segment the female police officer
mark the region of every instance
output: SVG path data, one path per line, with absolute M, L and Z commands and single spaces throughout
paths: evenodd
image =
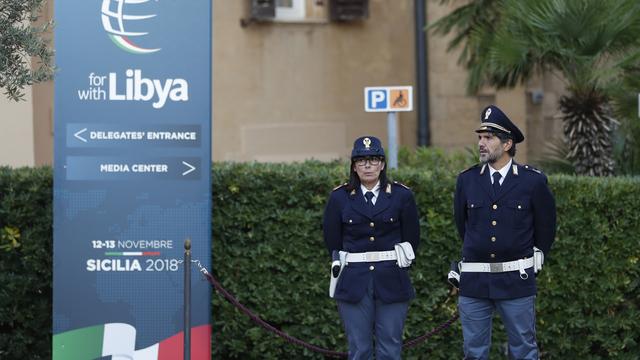
M 417 209 L 412 192 L 404 185 L 387 180 L 384 152 L 380 140 L 372 136 L 356 138 L 352 152 L 349 182 L 334 189 L 330 196 L 325 210 L 323 224 L 324 240 L 330 254 L 341 262 L 342 268 L 332 296 L 337 300 L 338 309 L 344 324 L 349 346 L 349 359 L 373 359 L 373 338 L 375 337 L 375 359 L 400 359 L 403 328 L 409 301 L 416 296 L 407 271 L 419 243 L 419 225 Z

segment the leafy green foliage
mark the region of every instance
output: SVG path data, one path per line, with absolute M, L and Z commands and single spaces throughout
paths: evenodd
M 13 237 L 19 240 L 18 246 L 3 246 L 4 250 L 0 251 L 0 359 L 50 359 L 51 330 L 52 321 L 51 312 L 52 282 L 51 272 L 52 266 L 52 183 L 51 168 L 30 169 L 26 168 L 15 170 L 0 167 L 0 226 L 2 237 L 1 244 L 6 245 L 5 239 Z
M 465 169 L 478 162 L 479 154 L 477 148 L 474 149 L 468 148 L 464 151 L 457 151 L 447 152 L 440 148 L 426 147 L 419 147 L 414 150 L 410 150 L 406 148 L 401 148 L 398 154 L 398 162 L 400 168 L 417 168 L 427 170 L 454 173 L 461 171 L 461 169 Z
M 332 188 L 347 179 L 347 164 L 310 162 L 302 164 L 215 164 L 213 171 L 213 273 L 240 301 L 279 329 L 313 344 L 335 350 L 346 351 L 346 341 L 334 301 L 327 297 L 330 257 L 324 247 L 320 226 L 325 203 Z M 559 218 L 557 240 L 538 279 L 537 322 L 538 340 L 545 359 L 634 359 L 640 351 L 640 266 L 640 248 L 636 237 L 640 228 L 640 180 L 631 178 L 591 178 L 567 176 L 552 176 L 549 183 L 556 197 Z M 44 359 L 50 357 L 51 328 L 51 169 L 26 169 L 12 170 L 1 168 L 0 173 L 0 229 L 8 227 L 20 230 L 20 246 L 0 254 L 0 359 Z M 421 245 L 410 273 L 418 296 L 411 304 L 404 334 L 406 341 L 421 335 L 450 318 L 456 310 L 456 299 L 445 279 L 449 262 L 458 258 L 461 245 L 451 218 L 456 171 L 422 168 L 393 170 L 389 176 L 413 188 L 421 215 Z M 256 325 L 215 292 L 212 301 L 213 339 L 213 359 L 320 359 L 324 357 L 286 342 Z M 453 326 L 418 346 L 403 353 L 405 360 L 462 358 L 461 326 L 457 321 Z M 492 359 L 503 353 L 506 336 L 497 318 L 494 325 Z
M 20 236 L 19 229 L 10 226 L 6 226 L 0 230 L 0 249 L 7 250 L 5 251 L 10 251 L 20 246 L 19 240 Z
M 640 274 L 638 242 L 634 235 L 640 225 L 640 214 L 636 211 L 628 211 L 640 205 L 638 194 L 638 180 L 628 178 L 606 179 L 578 178 L 567 176 L 552 177 L 552 188 L 556 196 L 559 218 L 557 239 L 546 266 L 538 280 L 540 291 L 538 305 L 538 337 L 547 358 L 613 359 L 635 359 L 640 352 L 640 333 L 636 319 L 640 317 L 640 291 L 638 279 Z
M 509 0 L 475 0 L 464 4 L 430 26 L 435 34 L 445 35 L 453 31 L 454 37 L 450 42 L 450 47 L 464 46 L 461 58 L 471 73 L 469 79 L 470 91 L 474 93 L 485 84 L 499 87 L 510 87 L 526 80 L 538 70 L 558 71 L 566 80 L 570 91 L 575 93 L 590 92 L 594 87 L 600 89 L 610 80 L 616 80 L 624 64 L 637 63 L 640 55 L 640 41 L 637 36 L 640 26 L 640 5 L 634 0 L 611 1 L 591 0 L 547 0 L 531 1 Z
M 54 72 L 52 64 L 53 51 L 49 46 L 43 35 L 48 32 L 51 26 L 51 22 L 37 26 L 33 24 L 38 18 L 38 14 L 46 0 L 0 0 L 0 88 L 4 88 L 6 97 L 16 101 L 24 98 L 23 87 L 48 80 L 52 77 Z

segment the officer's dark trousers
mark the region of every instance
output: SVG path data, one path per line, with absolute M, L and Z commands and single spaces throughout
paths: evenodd
M 375 360 L 401 360 L 402 340 L 402 334 L 409 303 L 405 302 L 395 303 L 384 303 L 374 298 L 373 287 L 373 280 L 371 280 L 365 295 L 359 303 L 350 303 L 342 301 L 337 301 L 340 315 L 343 321 L 347 337 L 349 350 L 349 360 L 368 360 L 373 359 L 373 343 L 375 338 Z
M 535 360 L 539 358 L 535 334 L 535 295 L 526 297 L 502 300 L 485 299 L 460 296 L 458 304 L 464 339 L 464 349 L 465 359 L 482 360 L 489 359 L 489 352 L 491 340 L 492 321 L 496 308 L 500 314 L 507 333 L 510 359 L 527 360 Z

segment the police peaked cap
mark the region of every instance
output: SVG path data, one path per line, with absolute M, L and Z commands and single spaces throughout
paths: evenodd
M 384 157 L 385 155 L 381 142 L 378 138 L 371 136 L 363 136 L 355 140 L 351 154 L 351 158 L 363 157 L 370 156 L 377 156 Z
M 515 143 L 519 143 L 524 140 L 524 136 L 515 124 L 508 118 L 506 114 L 496 106 L 490 105 L 483 110 L 481 114 L 481 123 L 479 128 L 475 130 L 476 133 L 485 132 L 492 132 L 494 133 L 499 132 L 505 134 L 512 139 Z

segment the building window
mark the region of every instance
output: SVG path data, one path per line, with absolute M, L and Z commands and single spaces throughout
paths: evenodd
M 246 19 L 241 19 L 241 26 L 248 26 L 252 21 L 265 22 L 312 23 L 328 23 L 328 8 L 326 0 L 250 0 L 251 8 L 250 18 Z
M 331 0 L 331 10 L 330 17 L 332 21 L 355 21 L 367 19 L 369 12 L 369 0 Z
M 276 0 L 275 17 L 275 21 L 300 21 L 305 19 L 305 0 Z

